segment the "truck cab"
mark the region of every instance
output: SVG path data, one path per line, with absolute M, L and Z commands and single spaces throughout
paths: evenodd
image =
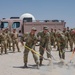
M 18 19 L 4 19 L 0 20 L 0 31 L 1 33 L 2 29 L 8 28 L 10 32 L 11 30 L 11 33 L 13 29 L 16 29 L 17 32 L 19 32 L 19 30 L 22 30 L 22 20 Z

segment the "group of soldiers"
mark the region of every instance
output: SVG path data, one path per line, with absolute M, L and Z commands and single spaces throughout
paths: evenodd
M 45 50 L 47 50 L 47 58 L 52 58 L 51 52 L 52 48 L 52 45 L 55 49 L 56 47 L 58 52 L 59 50 L 59 55 L 60 59 L 65 59 L 65 48 L 69 49 L 68 48 L 69 45 L 71 50 L 69 51 L 73 51 L 73 45 L 75 40 L 74 36 L 75 38 L 75 33 L 74 33 L 72 28 L 70 31 L 69 27 L 63 29 L 63 30 L 62 32 L 59 28 L 58 30 L 51 28 L 51 31 L 48 30 L 50 29 L 46 26 L 44 26 L 42 31 L 40 31 L 36 34 L 37 29 L 34 27 L 30 30 L 32 31 L 28 33 L 25 33 L 23 37 L 25 38 L 26 42 L 26 44 L 25 44 L 27 47 L 25 47 L 24 54 L 24 67 L 27 67 L 28 59 L 28 54 L 30 50 L 27 48 L 28 47 L 31 49 L 35 50 L 35 46 L 37 42 L 41 42 L 39 44 L 39 51 L 40 55 L 41 55 L 38 60 L 38 55 L 36 53 L 32 52 L 36 65 L 37 63 L 37 68 L 39 64 L 41 66 L 42 65 L 43 57 L 40 57 L 43 56 Z
M 0 33 L 0 43 L 1 51 L 0 49 L 1 53 L 2 56 L 3 52 L 6 54 L 8 53 L 8 49 L 11 51 L 13 48 L 13 52 L 15 52 L 15 43 L 19 53 L 20 51 L 18 44 L 18 32 L 17 34 L 16 29 L 12 29 L 14 30 L 11 32 L 7 29 L 9 28 L 6 28 L 1 30 L 3 31 Z M 11 48 L 12 46 L 12 49 Z
M 37 66 L 38 69 L 39 65 L 41 66 L 42 64 L 44 52 L 46 49 L 47 53 L 47 58 L 51 58 L 50 59 L 52 58 L 51 52 L 52 48 L 56 48 L 57 50 L 58 52 L 59 50 L 59 58 L 61 59 L 65 59 L 65 48 L 66 48 L 68 49 L 70 45 L 70 51 L 73 51 L 74 46 L 75 42 L 75 30 L 73 29 L 69 29 L 69 27 L 63 29 L 63 30 L 62 32 L 59 28 L 58 30 L 51 28 L 50 32 L 49 29 L 47 26 L 44 26 L 42 31 L 41 31 L 37 32 L 37 31 L 38 30 L 34 27 L 32 27 L 31 31 L 23 34 L 24 35 L 20 34 L 20 41 L 24 47 L 24 39 L 25 41 L 25 46 L 28 46 L 23 48 L 25 48 L 24 51 L 24 58 L 23 56 L 24 60 L 24 68 L 27 68 L 28 58 L 28 54 L 30 50 L 28 49 L 32 49 L 35 51 L 31 51 L 33 55 L 34 60 Z M 10 51 L 12 46 L 13 52 L 15 52 L 15 43 L 18 51 L 19 53 L 20 51 L 20 49 L 18 45 L 18 39 L 19 35 L 16 30 L 17 29 L 13 29 L 12 33 L 11 31 L 10 33 L 8 29 L 3 29 L 1 34 L 0 32 L 0 38 L 1 50 L 1 54 L 2 54 L 4 50 L 6 55 L 8 53 L 7 50 L 8 48 Z M 36 51 L 35 48 L 35 47 L 38 42 L 39 42 L 39 53 L 41 56 L 40 55 L 38 59 L 38 54 L 33 52 Z M 36 34 L 36 32 L 38 33 Z

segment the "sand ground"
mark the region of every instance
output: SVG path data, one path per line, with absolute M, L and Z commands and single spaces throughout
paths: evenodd
M 0 75 L 75 75 L 75 55 L 73 58 L 71 63 L 68 63 L 68 65 L 60 63 L 59 64 L 60 59 L 59 61 L 58 51 L 55 50 L 57 49 L 53 49 L 51 53 L 52 53 L 52 54 L 56 60 L 57 61 L 53 60 L 52 61 L 50 64 L 51 65 L 48 65 L 49 61 L 45 60 L 43 60 L 43 66 L 42 66 L 38 69 L 36 69 L 35 63 L 33 59 L 33 57 L 31 53 L 32 52 L 29 52 L 28 65 L 29 68 L 25 68 L 24 70 L 23 65 L 24 65 L 23 60 L 23 53 L 24 49 L 21 45 L 19 46 L 21 50 L 20 54 L 16 49 L 15 53 L 12 53 L 12 51 L 8 51 L 8 54 L 6 54 L 0 55 Z M 72 52 L 68 52 L 70 51 L 66 49 L 66 53 L 65 54 L 66 56 L 65 63 L 69 62 L 70 58 L 72 54 Z M 37 52 L 39 49 L 39 48 L 37 45 L 36 48 Z M 46 57 L 46 53 L 45 52 L 44 57 Z

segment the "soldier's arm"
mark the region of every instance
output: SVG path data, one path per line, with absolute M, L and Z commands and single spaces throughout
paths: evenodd
M 21 43 L 24 47 L 24 43 L 23 43 L 26 39 L 29 33 L 27 32 L 25 33 L 24 33 L 21 39 Z
M 11 38 L 15 37 L 14 36 L 13 32 L 11 32 Z
M 35 37 L 34 42 L 34 44 L 38 43 L 38 39 L 36 35 Z
M 41 37 L 42 33 L 41 35 L 41 32 L 38 32 L 37 35 L 37 40 L 40 41 Z
M 30 32 L 27 32 L 23 34 L 23 40 L 25 41 L 26 40 L 29 33 Z

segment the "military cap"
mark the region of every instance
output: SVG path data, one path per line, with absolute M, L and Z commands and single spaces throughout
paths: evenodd
M 46 26 L 43 27 L 44 30 L 48 30 L 48 27 Z
M 38 30 L 34 27 L 32 27 L 32 30 L 36 31 Z
M 59 35 L 63 34 L 63 32 L 58 30 L 57 33 L 57 34 L 61 34 Z

